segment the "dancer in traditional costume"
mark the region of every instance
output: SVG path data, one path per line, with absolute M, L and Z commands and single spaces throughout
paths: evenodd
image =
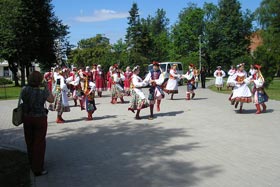
M 263 77 L 260 68 L 261 70 L 261 66 L 256 64 L 255 66 L 254 64 L 254 71 L 251 71 L 251 82 L 255 83 L 254 84 L 254 87 L 252 93 L 253 91 L 253 100 L 255 104 L 256 108 L 257 109 L 256 114 L 260 114 L 262 112 L 266 112 L 266 107 L 267 109 L 265 102 L 269 101 L 268 100 L 268 97 L 264 89 L 264 85 L 263 87 L 265 81 Z M 261 105 L 263 109 L 261 112 L 261 107 L 260 107 Z
M 85 107 L 88 114 L 87 120 L 93 120 L 93 116 L 92 116 L 95 110 L 97 109 L 95 103 L 95 95 L 96 87 L 95 83 L 94 83 L 88 79 L 86 77 L 85 82 L 84 88 L 85 100 Z
M 177 68 L 177 64 L 173 64 L 171 69 L 170 70 L 169 78 L 167 82 L 167 84 L 164 90 L 166 93 L 171 94 L 171 100 L 173 100 L 173 95 L 178 93 L 178 80 L 181 76 L 182 75 L 178 74 L 176 68 Z
M 110 66 L 109 70 L 106 75 L 107 87 L 107 91 L 111 91 L 112 83 L 112 70 L 115 68 L 112 66 Z
M 51 68 L 51 71 L 45 73 L 44 76 L 44 80 L 47 84 L 47 87 L 50 92 L 51 93 L 52 93 L 54 82 L 53 68 Z M 48 109 L 52 111 L 54 110 L 53 107 L 53 103 L 49 103 Z
M 152 120 L 154 117 L 153 113 L 155 102 L 157 105 L 157 109 L 158 113 L 160 111 L 160 107 L 161 99 L 164 98 L 164 93 L 161 87 L 164 81 L 164 76 L 161 71 L 159 67 L 160 66 L 159 63 L 154 61 L 153 64 L 153 69 L 149 71 L 149 72 L 144 80 L 144 82 L 149 82 L 151 86 L 149 89 L 149 95 L 148 99 L 150 102 L 150 115 L 149 119 Z
M 124 94 L 124 90 L 122 86 L 120 84 L 123 80 L 124 82 L 125 77 L 124 76 L 120 71 L 117 65 L 114 65 L 114 68 L 112 72 L 112 91 L 111 89 L 112 95 L 111 94 L 112 99 L 111 102 L 112 104 L 116 104 L 117 103 L 117 99 L 120 98 L 122 104 L 123 102 L 124 104 L 124 100 L 123 98 Z
M 68 98 L 67 94 L 69 90 L 68 90 L 64 76 L 65 76 L 66 70 L 62 70 L 57 76 L 56 78 L 55 89 L 55 95 L 54 106 L 54 110 L 57 111 L 57 118 L 56 123 L 64 123 L 65 121 L 62 117 L 63 112 L 70 112 L 70 106 L 69 108 Z
M 106 90 L 105 81 L 105 75 L 100 64 L 99 66 L 98 64 L 97 69 L 95 73 L 95 80 L 96 90 L 99 97 L 102 97 L 102 92 Z
M 80 83 L 80 80 L 79 75 L 77 71 L 77 68 L 75 67 L 73 67 L 71 73 L 70 71 L 69 77 L 71 77 L 71 80 L 69 84 L 71 95 L 72 93 L 72 97 L 74 102 L 74 106 L 77 106 L 77 98 L 78 100 L 77 91 L 76 93 L 77 88 Z
M 124 73 L 124 78 L 125 76 L 124 83 L 124 88 L 125 94 L 129 96 L 130 94 L 130 90 L 131 78 L 133 74 L 130 67 L 128 66 L 127 65 L 126 70 Z
M 85 71 L 87 75 L 88 81 L 92 82 L 95 81 L 95 74 L 91 71 L 89 66 L 86 66 Z
M 195 85 L 194 83 L 196 89 L 197 87 L 198 89 L 199 77 L 200 73 L 196 66 L 195 66 L 191 69 L 193 69 L 194 81 Z
M 232 64 L 231 67 L 231 68 L 228 72 L 228 77 L 226 85 L 227 85 L 227 89 L 235 87 L 234 86 L 234 82 L 233 75 L 235 74 L 236 70 Z
M 135 66 L 132 71 L 133 72 L 131 84 L 131 98 L 130 105 L 128 109 L 134 113 L 135 113 L 135 109 L 137 111 L 136 114 L 135 119 L 140 120 L 140 112 L 143 108 L 147 108 L 149 105 L 149 104 L 141 88 L 147 86 L 149 82 L 145 82 L 138 76 L 140 72 L 140 68 L 139 66 Z
M 221 90 L 223 87 L 223 76 L 224 78 L 226 74 L 225 73 L 221 68 L 221 66 L 217 66 L 217 69 L 214 73 L 214 77 L 216 78 L 215 81 L 215 86 L 216 86 L 218 91 L 222 91 Z
M 192 64 L 190 64 L 189 67 L 189 69 L 185 75 L 183 75 L 181 76 L 187 79 L 187 85 L 186 100 L 188 100 L 193 99 L 195 95 L 194 90 L 196 89 L 195 84 L 195 77 L 193 69 L 194 65 Z M 191 95 L 192 93 L 192 97 Z
M 235 102 L 235 108 L 237 108 L 239 103 L 240 103 L 240 107 L 239 112 L 242 113 L 243 107 L 243 103 L 248 103 L 252 102 L 252 97 L 251 99 L 252 94 L 248 86 L 251 80 L 247 79 L 247 74 L 245 70 L 244 69 L 244 63 L 237 65 L 238 70 L 237 71 L 233 76 L 234 82 L 234 87 L 231 99 L 231 103 L 234 104 Z

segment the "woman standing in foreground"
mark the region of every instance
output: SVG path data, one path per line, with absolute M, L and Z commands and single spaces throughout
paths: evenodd
M 48 89 L 46 84 L 44 89 L 39 89 L 42 82 L 43 77 L 39 71 L 33 71 L 28 78 L 28 85 L 22 89 L 22 97 L 24 109 L 24 116 L 23 123 L 25 139 L 27 147 L 27 151 L 30 164 L 32 170 L 35 176 L 45 175 L 47 172 L 44 168 L 44 161 L 46 145 L 47 121 L 47 111 L 44 106 L 46 101 L 53 103 L 55 99 Z

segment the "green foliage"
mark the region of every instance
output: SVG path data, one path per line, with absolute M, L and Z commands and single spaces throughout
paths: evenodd
M 257 51 L 254 52 L 254 64 L 259 64 L 262 66 L 261 71 L 265 79 L 266 87 L 268 87 L 273 79 L 277 71 L 277 60 L 275 54 L 270 50 L 268 50 L 264 45 L 257 48 Z
M 0 85 L 5 85 L 14 83 L 12 81 L 5 78 L 1 78 L 0 76 Z
M 206 58 L 211 69 L 212 69 L 218 65 L 220 65 L 228 67 L 236 62 L 240 60 L 240 56 L 247 56 L 249 53 L 248 47 L 250 43 L 250 39 L 252 24 L 253 17 L 251 13 L 247 11 L 242 14 L 240 4 L 237 0 L 220 0 L 217 8 L 210 4 L 206 4 L 204 8 L 205 10 L 205 15 L 206 25 L 205 29 L 206 41 L 205 45 L 207 53 Z
M 88 39 L 84 39 L 80 41 L 79 40 L 78 46 L 76 49 L 72 50 L 69 56 L 69 63 L 73 64 L 78 67 L 92 66 L 94 64 L 98 64 L 102 65 L 104 70 L 107 70 L 112 62 L 112 56 L 111 47 L 109 43 L 109 39 L 105 37 L 100 34 L 95 35 L 97 36 Z
M 203 28 L 203 18 L 204 14 L 202 9 L 195 6 L 197 5 L 193 4 L 189 4 L 189 6 L 181 11 L 179 15 L 179 20 L 172 28 L 171 38 L 172 37 L 174 51 L 177 57 L 182 58 L 180 57 L 192 55 L 191 53 L 193 52 L 197 52 L 199 49 L 198 37 L 202 34 Z M 198 57 L 197 60 L 195 61 L 198 61 Z
M 280 1 L 278 0 L 263 0 L 261 3 L 260 7 L 257 9 L 255 13 L 258 20 L 262 28 L 261 35 L 261 36 L 263 40 L 263 45 L 262 47 L 257 49 L 257 53 L 258 54 L 254 55 L 257 61 L 261 62 L 263 64 L 263 68 L 264 74 L 268 73 L 270 78 L 269 79 L 273 79 L 274 74 L 276 69 L 276 71 L 279 76 L 280 72 L 280 51 L 279 47 L 280 39 Z M 273 69 L 274 70 L 270 70 L 268 69 Z

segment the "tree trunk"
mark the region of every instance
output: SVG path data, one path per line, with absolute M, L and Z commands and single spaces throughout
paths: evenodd
M 17 87 L 21 86 L 19 84 L 19 80 L 17 76 L 18 69 L 17 65 L 14 64 L 14 60 L 12 59 L 8 59 L 9 69 L 10 69 L 12 73 L 12 77 L 15 82 L 15 86 Z
M 21 64 L 21 69 L 20 67 L 21 73 L 21 85 L 22 87 L 25 86 L 25 65 Z

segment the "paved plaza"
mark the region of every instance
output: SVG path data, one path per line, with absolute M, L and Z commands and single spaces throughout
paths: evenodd
M 96 98 L 97 108 L 93 121 L 85 121 L 87 114 L 78 107 L 71 107 L 71 113 L 64 113 L 63 117 L 67 122 L 63 124 L 55 124 L 56 112 L 50 112 L 48 120 L 49 124 L 47 138 L 47 148 L 45 165 L 50 174 L 32 179 L 33 186 L 38 187 L 149 187 L 187 187 L 191 186 L 200 187 L 276 187 L 280 185 L 280 102 L 271 100 L 267 104 L 268 108 L 267 113 L 256 115 L 254 103 L 244 104 L 244 113 L 239 115 L 228 100 L 228 95 L 215 93 L 208 89 L 197 89 L 195 100 L 185 101 L 186 86 L 179 86 L 179 94 L 174 96 L 175 100 L 171 100 L 168 94 L 162 102 L 160 112 L 155 112 L 155 120 L 148 120 L 149 112 L 148 108 L 141 111 L 142 120 L 135 120 L 133 113 L 127 110 L 130 97 L 125 97 L 126 103 L 113 105 L 110 102 L 110 92 L 104 92 L 104 97 Z M 25 146 L 22 126 L 14 127 L 11 122 L 12 109 L 16 106 L 17 100 L 0 101 L 0 145 L 25 150 Z M 146 94 L 149 89 L 145 88 Z M 73 101 L 69 101 L 72 106 Z

